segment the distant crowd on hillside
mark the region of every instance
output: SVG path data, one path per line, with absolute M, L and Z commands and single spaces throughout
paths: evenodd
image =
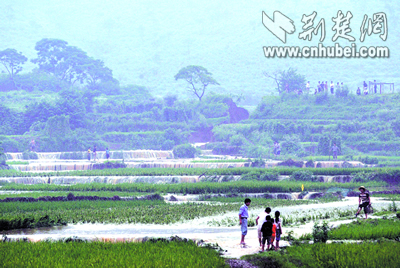
M 363 93 L 364 95 L 368 95 L 369 93 L 368 86 L 366 82 L 364 80 L 363 85 Z M 374 82 L 374 88 L 373 93 L 376 94 L 377 94 L 377 84 L 375 79 Z M 356 92 L 357 95 L 361 95 L 361 90 L 359 86 Z
M 337 91 L 345 89 L 344 84 L 343 82 L 338 82 L 335 84 L 332 80 L 328 85 L 328 81 L 318 81 L 318 83 L 315 89 L 314 94 L 323 93 L 329 93 L 334 94 L 336 90 Z M 369 94 L 368 84 L 364 81 L 363 84 L 363 92 L 361 92 L 360 86 L 356 91 L 356 95 L 367 95 Z M 372 93 L 377 94 L 377 87 L 378 83 L 374 80 Z M 311 88 L 310 81 L 308 81 L 306 85 L 306 91 L 310 93 L 311 93 Z M 297 92 L 298 94 L 302 94 L 302 90 L 298 90 Z
M 328 87 L 328 81 L 325 81 L 325 83 L 320 81 L 318 81 L 318 84 L 316 88 L 314 94 L 317 94 L 323 92 L 329 93 L 329 89 L 331 94 L 334 94 L 335 90 L 340 90 L 344 89 L 344 85 L 342 81 L 341 83 L 337 82 L 336 84 L 336 86 L 332 80 L 329 85 Z M 310 81 L 308 81 L 306 85 L 306 88 L 309 93 L 310 91 Z

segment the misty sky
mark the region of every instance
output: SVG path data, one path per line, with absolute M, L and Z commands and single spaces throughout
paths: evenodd
M 379 68 L 373 76 L 379 79 L 394 80 L 399 76 L 397 69 L 388 65 L 396 65 L 399 59 L 398 46 L 399 27 L 396 22 L 399 16 L 391 11 L 398 10 L 399 5 L 397 1 L 325 1 L 274 1 L 253 1 L 245 3 L 241 1 L 163 1 L 159 0 L 135 1 L 104 1 L 90 0 L 83 1 L 37 0 L 33 1 L 11 0 L 3 0 L 0 18 L 1 40 L 0 49 L 14 48 L 26 55 L 30 59 L 35 58 L 34 44 L 43 38 L 56 38 L 65 40 L 71 45 L 76 46 L 87 52 L 89 56 L 103 60 L 122 85 L 133 84 L 143 85 L 155 90 L 173 91 L 183 85 L 172 78 L 181 68 L 190 65 L 201 65 L 213 73 L 214 77 L 221 85 L 220 91 L 233 92 L 260 90 L 273 86 L 273 82 L 263 78 L 262 72 L 285 69 L 295 67 L 310 80 L 315 81 L 320 77 L 330 80 L 335 78 L 349 80 L 348 70 L 343 71 L 344 66 L 349 67 L 357 79 L 366 80 L 376 66 L 386 66 L 384 71 Z M 332 45 L 332 19 L 339 9 L 352 12 L 352 32 L 357 40 L 356 45 L 362 45 L 359 40 L 359 30 L 364 14 L 371 16 L 376 12 L 386 12 L 388 16 L 389 37 L 385 43 L 376 34 L 366 38 L 364 45 L 389 46 L 391 54 L 389 59 L 268 59 L 264 57 L 262 46 L 284 45 L 262 25 L 262 10 L 271 16 L 275 10 L 279 10 L 295 22 L 296 28 L 295 34 L 289 35 L 286 45 L 297 46 L 314 46 L 318 44 L 318 36 L 314 36 L 312 41 L 299 40 L 297 36 L 303 26 L 301 19 L 303 14 L 310 14 L 315 10 L 318 14 L 316 21 L 325 18 L 327 34 L 323 45 Z M 349 45 L 347 39 L 339 43 L 344 46 Z M 34 65 L 28 64 L 27 70 Z

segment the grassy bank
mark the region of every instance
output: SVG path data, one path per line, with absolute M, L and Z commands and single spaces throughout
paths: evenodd
M 338 240 L 350 239 L 357 240 L 378 239 L 382 238 L 393 239 L 400 239 L 400 220 L 396 219 L 392 220 L 376 219 L 371 219 L 367 220 L 361 220 L 350 223 L 352 224 L 341 225 L 336 229 L 331 230 L 328 235 L 329 239 Z
M 271 173 L 269 172 L 277 173 L 280 175 L 290 175 L 297 171 L 309 171 L 314 175 L 325 175 L 329 176 L 342 175 L 350 175 L 362 172 L 365 173 L 374 173 L 380 175 L 390 175 L 394 176 L 400 173 L 400 168 L 328 168 L 307 168 L 285 167 L 259 168 L 244 167 L 240 168 L 168 168 L 122 168 L 114 169 L 92 170 L 69 171 L 63 172 L 34 172 L 22 172 L 15 170 L 0 170 L 0 177 L 41 177 L 64 176 L 171 176 L 222 175 L 242 175 L 250 172 Z
M 267 252 L 259 254 L 242 257 L 259 267 L 280 267 L 284 268 L 301 267 L 314 267 L 335 268 L 340 267 L 357 268 L 361 266 L 369 268 L 384 267 L 398 267 L 400 260 L 400 243 L 396 242 L 383 242 L 379 243 L 345 244 L 327 244 L 319 243 L 312 245 L 302 245 L 290 247 L 280 252 Z
M 14 242 L 4 243 L 0 243 L 0 266 L 3 267 L 185 267 L 230 267 L 225 264 L 225 260 L 213 249 L 197 247 L 193 242 L 161 242 L 129 243 L 106 243 L 96 242 L 90 243 L 74 242 L 68 243 L 58 242 L 18 243 Z
M 112 191 L 135 192 L 155 192 L 172 193 L 195 194 L 220 193 L 255 193 L 294 192 L 300 192 L 303 184 L 306 191 L 320 191 L 335 187 L 339 188 L 356 189 L 359 187 L 359 183 L 330 183 L 303 181 L 232 181 L 220 183 L 210 182 L 187 183 L 165 184 L 135 183 L 106 184 L 102 183 L 93 183 L 69 185 L 41 184 L 28 185 L 20 184 L 7 184 L 2 187 L 2 190 L 16 190 L 39 191 Z M 363 184 L 367 188 L 375 186 L 384 186 L 385 183 L 372 181 Z

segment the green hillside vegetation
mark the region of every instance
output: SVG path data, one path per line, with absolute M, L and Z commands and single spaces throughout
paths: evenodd
M 400 120 L 397 115 L 399 94 L 374 94 L 358 96 L 351 93 L 347 85 L 339 89 L 335 88 L 334 94 L 323 92 L 314 95 L 304 91 L 306 75 L 292 68 L 280 71 L 276 77 L 278 95 L 267 95 L 260 101 L 248 120 L 237 122 L 247 117 L 247 111 L 237 107 L 233 100 L 233 95 L 214 94 L 208 86 L 220 84 L 205 67 L 189 65 L 176 73 L 175 80 L 183 80 L 195 99 L 187 99 L 177 94 L 166 94 L 162 97 L 155 97 L 147 87 L 133 85 L 123 86 L 113 76 L 113 72 L 101 60 L 93 58 L 80 48 L 70 45 L 65 40 L 43 38 L 36 43 L 37 57 L 29 60 L 37 66 L 30 72 L 22 74 L 23 66 L 28 59 L 14 49 L 0 50 L 0 61 L 9 72 L 0 76 L 0 140 L 6 152 L 28 151 L 31 139 L 37 143 L 35 150 L 44 152 L 61 151 L 84 151 L 96 144 L 98 149 L 124 150 L 141 149 L 168 150 L 190 142 L 213 141 L 206 146 L 218 154 L 230 154 L 256 158 L 272 158 L 272 143 L 279 140 L 282 150 L 282 158 L 304 158 L 331 154 L 330 148 L 335 142 L 338 146 L 340 155 L 346 160 L 353 160 L 357 156 L 365 154 L 366 164 L 378 164 L 379 160 L 367 156 L 397 156 L 400 148 Z M 385 159 L 383 165 L 399 165 Z M 193 157 L 196 153 L 190 152 L 186 156 Z M 304 90 L 298 95 L 298 89 Z
M 220 125 L 213 129 L 217 141 L 223 143 L 237 144 L 244 153 L 249 147 L 256 149 L 252 157 L 267 157 L 272 158 L 273 141 L 280 141 L 284 157 L 292 156 L 303 157 L 317 155 L 329 155 L 331 147 L 335 142 L 340 149 L 340 154 L 347 160 L 357 160 L 352 156 L 364 154 L 370 155 L 366 162 L 371 162 L 371 155 L 390 156 L 397 156 L 400 148 L 400 121 L 398 117 L 399 108 L 398 103 L 400 95 L 396 94 L 388 95 L 376 95 L 358 96 L 351 94 L 342 94 L 337 91 L 335 95 L 323 93 L 315 95 L 299 95 L 292 93 L 284 93 L 278 96 L 266 96 L 251 115 L 251 118 L 238 124 Z M 366 161 L 366 155 L 357 159 Z M 377 157 L 374 161 L 379 162 Z M 390 163 L 390 158 L 386 159 Z
M 107 95 L 95 90 L 72 88 L 66 88 L 59 92 L 45 91 L 41 92 L 35 91 L 31 93 L 23 90 L 4 92 L 0 94 L 4 101 L 0 106 L 1 121 L 0 132 L 0 139 L 5 152 L 24 151 L 28 149 L 30 140 L 35 139 L 38 146 L 37 151 L 84 151 L 96 144 L 100 151 L 108 147 L 114 150 L 145 149 L 172 150 L 174 146 L 187 143 L 191 133 L 198 131 L 202 132 L 211 130 L 215 141 L 206 145 L 217 153 L 239 154 L 248 157 L 272 158 L 273 141 L 279 141 L 282 149 L 281 159 L 294 158 L 329 160 L 320 157 L 331 155 L 330 148 L 335 142 L 340 149 L 339 158 L 343 160 L 360 160 L 368 164 L 396 165 L 400 142 L 400 120 L 397 115 L 399 111 L 399 94 L 358 96 L 348 93 L 345 89 L 334 94 L 300 95 L 293 93 L 283 93 L 278 96 L 265 96 L 248 119 L 239 123 L 230 124 L 229 102 L 231 97 L 209 93 L 200 101 L 183 100 L 173 95 L 155 99 L 145 88 L 137 87 L 123 88 L 117 95 Z M 19 104 L 18 97 L 14 92 L 21 92 L 28 100 L 24 106 Z

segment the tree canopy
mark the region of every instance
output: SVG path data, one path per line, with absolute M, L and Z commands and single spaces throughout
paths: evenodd
M 15 49 L 11 49 L 9 48 L 2 51 L 0 51 L 0 62 L 5 68 L 9 74 L 9 75 L 11 79 L 22 70 L 22 66 L 27 60 L 27 58 L 20 52 L 18 53 Z
M 51 74 L 57 77 L 62 81 L 66 81 L 73 85 L 77 81 L 82 84 L 86 83 L 93 87 L 98 83 L 112 80 L 112 72 L 109 68 L 105 67 L 103 61 L 94 59 L 88 56 L 85 52 L 78 48 L 73 46 L 69 46 L 67 42 L 59 39 L 49 39 L 45 38 L 36 43 L 35 50 L 37 50 L 38 58 L 32 60 L 33 63 L 38 64 L 40 70 Z
M 295 92 L 299 90 L 304 91 L 306 82 L 306 80 L 304 76 L 300 74 L 298 74 L 296 69 L 290 68 L 288 70 L 278 71 L 276 71 L 271 74 L 264 72 L 264 76 L 272 79 L 276 82 L 277 86 L 277 90 L 279 94 L 280 94 L 284 92 L 290 93 L 288 92 Z
M 185 80 L 188 84 L 189 91 L 190 91 L 198 97 L 200 102 L 204 94 L 206 89 L 208 85 L 219 85 L 219 83 L 213 78 L 211 73 L 207 71 L 208 70 L 201 66 L 190 65 L 181 69 L 178 73 L 174 76 L 175 80 L 181 79 Z

